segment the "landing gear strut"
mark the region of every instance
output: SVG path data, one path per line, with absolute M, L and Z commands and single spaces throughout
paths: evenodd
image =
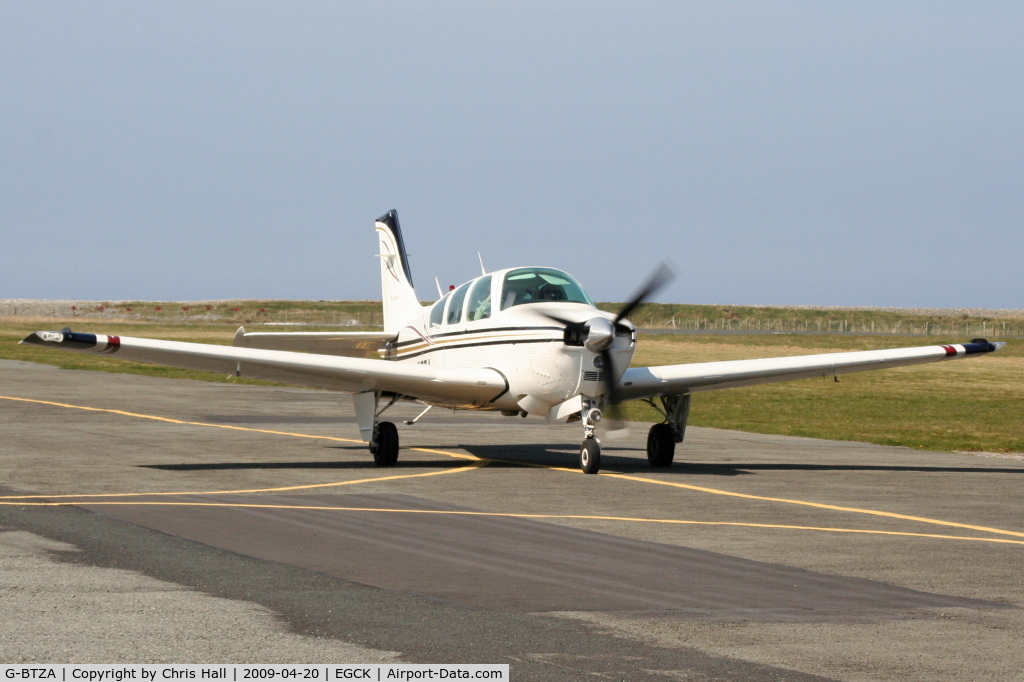
M 653 399 L 647 401 L 665 417 L 666 422 L 653 425 L 649 431 L 647 443 L 647 451 L 649 462 L 652 467 L 661 468 L 668 467 L 673 463 L 675 444 L 683 441 L 690 408 L 691 394 L 659 395 L 661 406 L 655 403 Z
M 600 402 L 584 397 L 581 414 L 584 430 L 584 438 L 580 452 L 580 467 L 584 474 L 596 474 L 600 471 L 601 453 L 600 442 L 595 436 L 595 426 L 601 419 L 602 414 L 599 408 Z
M 377 408 L 382 394 L 374 392 L 366 392 L 353 395 L 353 404 L 360 430 L 363 440 L 369 443 L 369 449 L 377 466 L 393 466 L 397 463 L 399 448 L 399 436 L 395 424 L 385 421 L 378 421 L 381 414 L 390 407 L 395 404 L 398 399 L 397 395 L 391 397 L 390 401 L 381 409 Z

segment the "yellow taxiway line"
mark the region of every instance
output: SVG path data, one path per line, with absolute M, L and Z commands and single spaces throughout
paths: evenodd
M 614 472 L 604 472 L 599 476 L 672 487 L 711 494 L 761 501 L 797 505 L 830 510 L 884 517 L 1009 536 L 1024 538 L 1024 533 L 1001 529 L 883 511 L 834 505 L 807 501 L 748 494 Z M 475 461 L 475 465 L 437 472 L 421 474 L 399 475 L 324 484 L 261 489 L 166 493 L 109 494 L 99 495 L 45 495 L 0 497 L 0 500 L 102 497 L 120 497 L 144 495 L 218 494 L 234 494 L 260 492 L 278 492 L 345 485 L 368 482 L 420 477 L 473 470 L 492 462 L 508 463 L 580 474 L 576 469 L 495 459 L 484 459 L 471 455 L 427 448 L 407 448 L 411 450 Z M 100 408 L 1 395 L 1 399 L 97 412 L 102 412 L 168 423 L 234 430 L 302 438 L 354 443 L 364 442 L 351 439 L 183 420 L 105 408 Z M 729 524 L 725 522 L 691 522 L 721 525 L 746 525 L 752 527 L 780 527 L 771 525 L 743 524 Z M 920 534 L 908 534 L 926 537 L 960 537 Z M 596 517 L 565 517 L 570 518 L 600 518 Z M 883 534 L 889 531 L 872 531 Z M 848 530 L 841 530 L 837 532 L 855 532 Z M 50 503 L 56 505 L 65 503 Z
M 1024 540 L 1014 540 L 998 538 L 962 536 L 862 529 L 737 522 L 708 521 L 591 515 L 496 512 L 457 510 L 433 510 L 357 507 L 242 503 L 142 501 L 54 502 L 28 502 L 0 501 L 0 505 L 37 506 L 164 506 L 326 511 L 463 516 L 564 520 L 592 520 L 655 524 L 723 526 L 793 530 L 928 538 L 1024 545 Z
M 762 501 L 807 506 L 816 508 L 886 517 L 931 524 L 1020 537 L 1024 538 L 1024 532 L 1018 532 L 987 527 L 882 511 L 842 506 L 806 501 L 747 494 L 668 481 L 664 481 L 638 476 L 608 472 L 605 476 L 633 481 L 675 487 L 712 494 Z
M 485 459 L 470 465 L 438 471 L 422 473 L 385 476 L 319 484 L 313 484 L 268 488 L 262 488 L 242 490 L 237 489 L 213 491 L 191 491 L 89 494 L 72 494 L 9 496 L 0 496 L 0 500 L 18 500 L 68 498 L 93 498 L 192 495 L 236 494 L 292 491 L 334 487 L 349 485 L 434 476 L 465 472 L 480 468 L 490 463 Z

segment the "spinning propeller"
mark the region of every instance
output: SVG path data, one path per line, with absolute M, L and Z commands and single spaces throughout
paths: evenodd
M 581 346 L 599 354 L 600 359 L 598 367 L 602 370 L 605 386 L 604 394 L 610 407 L 620 402 L 617 397 L 615 383 L 617 374 L 613 365 L 613 359 L 610 350 L 617 332 L 631 333 L 633 329 L 622 322 L 642 303 L 674 278 L 675 274 L 670 266 L 663 261 L 646 279 L 612 321 L 604 317 L 596 317 L 584 322 L 576 322 L 541 312 L 546 317 L 563 325 L 566 345 Z

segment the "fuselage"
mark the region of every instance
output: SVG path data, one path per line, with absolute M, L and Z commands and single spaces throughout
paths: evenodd
M 614 371 L 616 381 L 629 364 L 635 348 L 635 330 L 617 332 L 610 349 L 613 368 L 602 367 L 600 355 L 567 337 L 564 326 L 550 317 L 582 323 L 598 318 L 613 320 L 615 315 L 597 309 L 574 279 L 564 272 L 550 268 L 509 268 L 483 275 L 452 290 L 399 330 L 398 338 L 387 348 L 385 358 L 396 361 L 449 367 L 488 368 L 501 373 L 508 383 L 508 390 L 488 402 L 461 407 L 519 412 L 526 403 L 532 406 L 531 414 L 544 407 L 552 407 L 580 395 L 594 397 L 602 395 L 606 387 L 604 372 Z

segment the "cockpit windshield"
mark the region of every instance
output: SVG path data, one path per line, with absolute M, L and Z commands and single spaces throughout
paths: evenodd
M 501 303 L 502 310 L 521 304 L 541 302 L 566 302 L 593 305 L 578 283 L 568 274 L 559 270 L 544 268 L 522 268 L 509 271 L 505 276 L 502 290 Z

